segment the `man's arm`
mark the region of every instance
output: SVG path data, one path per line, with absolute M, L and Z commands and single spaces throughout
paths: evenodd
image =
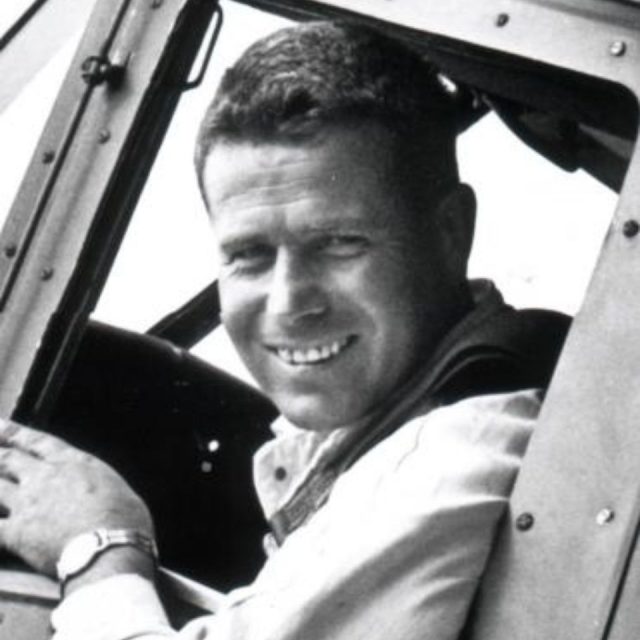
M 154 534 L 152 520 L 145 504 L 113 469 L 98 459 L 72 447 L 60 439 L 14 423 L 5 423 L 0 432 L 0 547 L 20 558 L 38 572 L 56 577 L 56 565 L 66 545 L 79 535 L 102 529 L 112 530 L 125 529 L 138 532 L 152 539 Z M 110 547 L 96 556 L 86 568 L 68 578 L 64 585 L 64 599 L 76 600 L 76 593 L 91 592 L 90 586 L 105 584 L 117 576 L 126 576 L 142 586 L 152 615 L 145 614 L 145 630 L 149 628 L 149 619 L 153 618 L 155 630 L 161 630 L 161 638 L 172 633 L 155 593 L 155 559 L 143 550 L 128 545 Z M 80 597 L 80 609 L 72 626 L 82 629 L 82 620 L 89 620 L 94 616 L 83 608 Z M 70 637 L 86 639 L 80 630 L 80 636 L 73 633 Z M 113 630 L 113 620 L 109 620 L 111 631 L 104 629 L 110 635 Z M 136 602 L 125 596 L 131 606 Z M 98 603 L 96 609 L 100 609 L 101 594 Z
M 497 523 L 503 513 L 539 407 L 539 399 L 533 391 L 466 400 L 412 421 L 361 459 L 336 484 L 329 502 L 305 525 L 292 534 L 268 562 L 252 586 L 231 593 L 216 615 L 198 619 L 179 632 L 169 630 L 151 581 L 132 575 L 113 577 L 74 591 L 58 610 L 53 620 L 60 633 L 55 640 L 154 640 L 174 635 L 181 640 L 259 640 L 266 637 L 281 640 L 350 640 L 362 637 L 375 640 L 397 637 L 414 640 L 427 633 L 436 640 L 455 640 L 463 624 L 490 549 Z

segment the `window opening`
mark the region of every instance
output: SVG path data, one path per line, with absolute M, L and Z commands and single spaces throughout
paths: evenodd
M 462 179 L 474 187 L 478 201 L 478 216 L 469 276 L 493 278 L 509 303 L 517 307 L 544 307 L 574 315 L 579 308 L 618 196 L 581 170 L 574 173 L 563 172 L 516 138 L 497 117 L 491 113 L 459 137 L 459 159 Z M 93 318 L 142 333 L 205 288 L 216 276 L 216 260 L 213 238 L 198 190 L 192 163 L 193 146 L 200 119 L 223 71 L 256 39 L 284 25 L 287 21 L 239 4 L 222 1 L 225 19 L 207 76 L 199 89 L 188 93 L 182 99 L 159 154 L 111 274 Z M 191 352 L 245 379 L 249 378 L 222 329 L 217 329 L 195 346 Z

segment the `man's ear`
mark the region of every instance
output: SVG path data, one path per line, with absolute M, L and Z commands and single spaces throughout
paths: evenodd
M 458 183 L 439 201 L 436 218 L 443 242 L 443 247 L 447 261 L 457 273 L 466 274 L 467 264 L 471 250 L 475 227 L 476 201 L 475 194 L 472 188 L 464 183 Z

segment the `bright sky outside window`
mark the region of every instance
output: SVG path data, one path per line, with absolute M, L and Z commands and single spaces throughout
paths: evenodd
M 2 4 L 0 4 L 0 33 L 4 35 L 9 28 L 18 20 L 31 5 L 35 4 L 33 0 L 3 0 Z

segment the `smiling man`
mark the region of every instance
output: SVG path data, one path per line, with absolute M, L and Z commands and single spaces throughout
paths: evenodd
M 433 67 L 406 46 L 360 26 L 313 22 L 274 34 L 252 46 L 226 75 L 202 125 L 196 156 L 197 171 L 221 255 L 220 290 L 224 323 L 246 365 L 283 415 L 274 426 L 276 437 L 256 455 L 254 481 L 274 534 L 267 542 L 269 557 L 254 584 L 228 594 L 215 614 L 197 619 L 179 632 L 171 630 L 155 591 L 152 523 L 144 505 L 110 468 L 55 439 L 21 427 L 4 438 L 0 500 L 12 513 L 0 526 L 0 542 L 41 571 L 58 574 L 66 595 L 53 620 L 59 640 L 118 640 L 142 638 L 313 640 L 411 638 L 455 639 L 462 629 L 539 408 L 539 393 L 524 388 L 545 383 L 550 367 L 531 369 L 526 346 L 540 350 L 518 314 L 506 306 L 490 283 L 469 283 L 465 270 L 473 233 L 474 199 L 471 189 L 459 181 L 455 158 L 456 104 Z
M 462 185 L 452 185 L 439 208 L 429 215 L 417 215 L 414 206 L 429 194 L 403 201 L 397 196 L 391 134 L 377 123 L 328 125 L 310 141 L 221 142 L 212 149 L 205 162 L 203 180 L 222 257 L 220 287 L 225 326 L 256 380 L 293 423 L 306 429 L 325 430 L 365 423 L 434 348 L 446 331 L 472 306 L 463 266 L 469 248 L 472 224 L 471 198 Z M 436 216 L 451 217 L 440 226 Z M 444 252 L 443 234 L 449 235 Z

